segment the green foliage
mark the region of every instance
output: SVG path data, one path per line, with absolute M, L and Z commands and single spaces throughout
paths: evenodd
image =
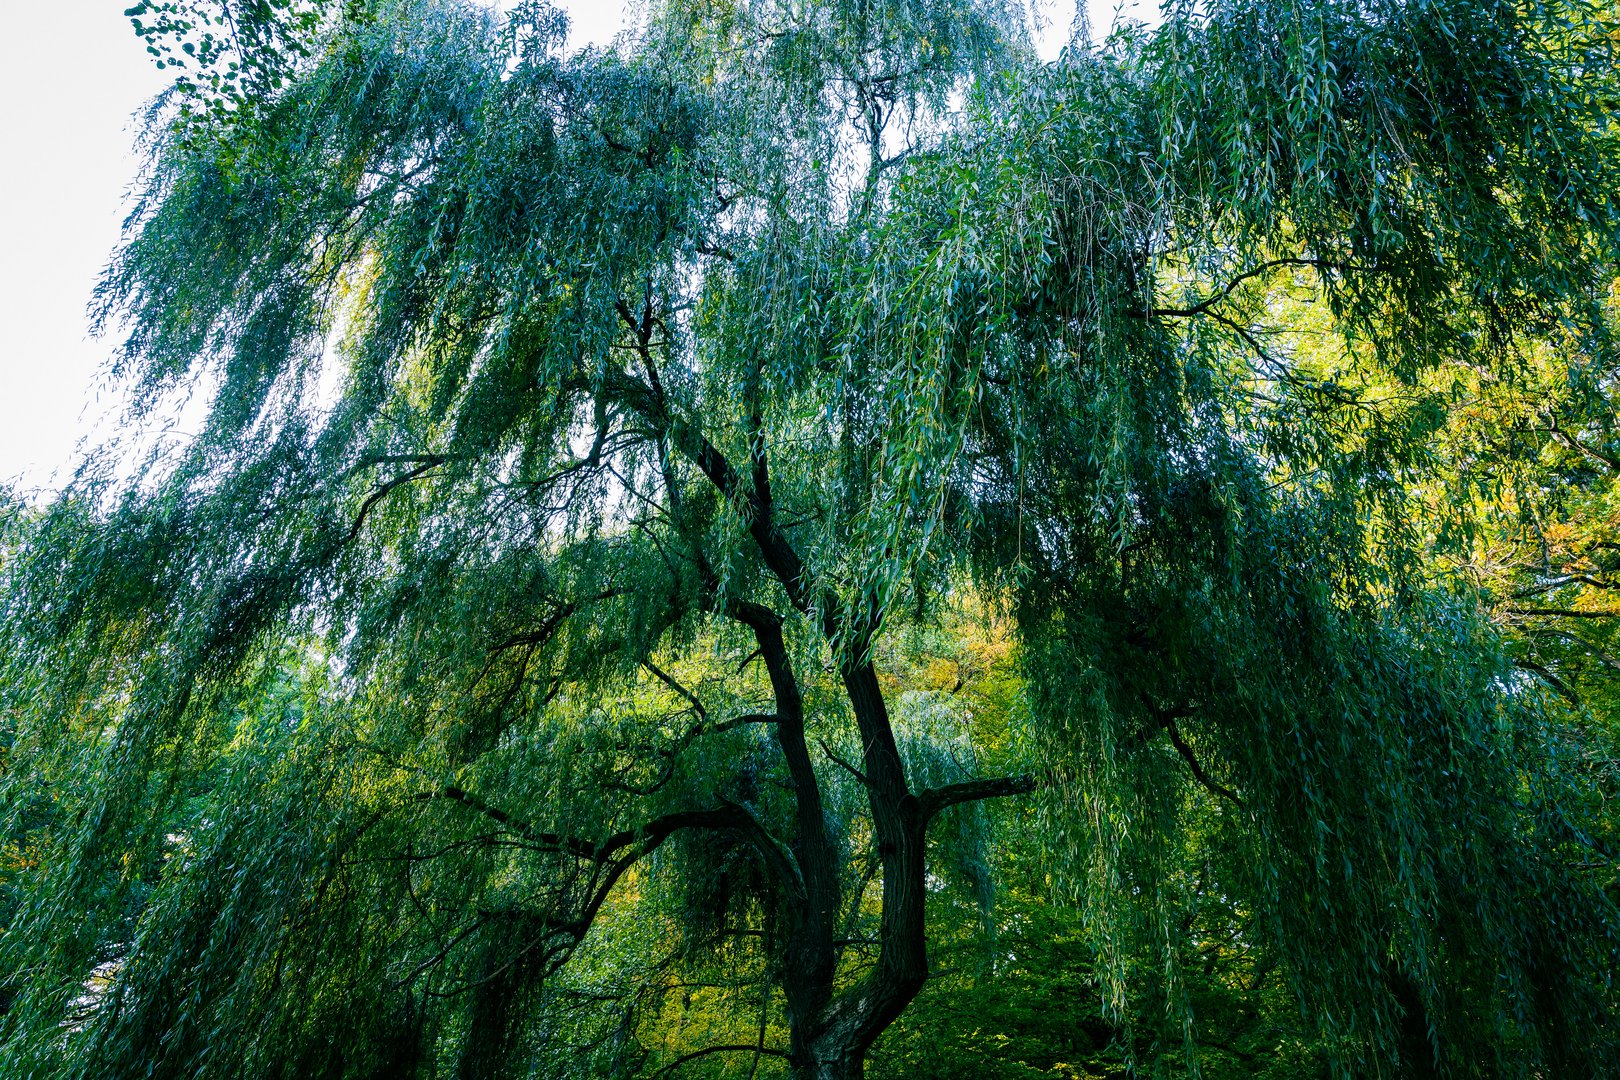
M 923 899 L 938 952 L 962 961 L 872 1053 L 889 1074 L 1153 1073 L 1516 1076 L 1605 1074 L 1616 1066 L 1612 699 L 1586 689 L 1608 639 L 1553 657 L 1500 634 L 1467 566 L 1481 536 L 1512 537 L 1484 475 L 1509 476 L 1528 521 L 1566 513 L 1588 562 L 1514 567 L 1579 607 L 1607 587 L 1613 493 L 1547 447 L 1602 461 L 1613 451 L 1611 283 L 1620 246 L 1619 23 L 1604 5 L 1463 0 L 1173 3 L 1160 26 L 1037 63 L 1016 5 L 988 2 L 660 3 L 621 49 L 561 55 L 562 18 L 542 3 L 497 15 L 461 0 L 380 0 L 376 4 L 144 5 L 131 11 L 183 91 L 157 121 L 149 185 L 97 294 L 141 423 L 187 392 L 210 404 L 198 436 L 125 472 L 109 453 L 5 537 L 0 685 L 5 803 L 0 1048 L 19 1076 L 858 1075 L 867 1048 L 923 985 Z M 1498 388 L 1555 388 L 1559 424 L 1524 425 Z M 1033 809 L 980 805 L 1039 785 Z
M 180 98 L 179 114 L 184 121 L 199 124 L 230 122 L 266 96 L 279 90 L 301 61 L 308 58 L 326 6 L 318 0 L 228 0 L 216 3 L 205 0 L 142 0 L 123 12 L 159 69 L 177 71 L 174 87 Z M 360 15 L 360 3 L 345 4 L 349 15 Z

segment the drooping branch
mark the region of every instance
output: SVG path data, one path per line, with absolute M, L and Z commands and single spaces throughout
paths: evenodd
M 469 808 L 493 821 L 532 844 L 589 861 L 601 861 L 607 857 L 601 846 L 588 840 L 538 830 L 479 797 L 457 786 L 446 786 L 435 790 L 417 793 L 412 797 L 414 801 L 448 800 Z
M 1190 746 L 1185 742 L 1173 720 L 1165 719 L 1163 724 L 1176 751 L 1187 765 L 1195 780 L 1212 793 L 1229 801 L 1239 808 L 1243 808 L 1245 804 L 1239 796 L 1210 777 L 1204 769 Z
M 1541 677 L 1557 693 L 1577 709 L 1583 707 L 1580 695 L 1562 678 L 1550 668 L 1527 658 L 1518 658 L 1513 661 L 1515 667 L 1531 672 Z
M 1139 691 L 1142 704 L 1153 718 L 1155 726 L 1145 729 L 1139 736 L 1143 744 L 1160 729 L 1166 732 L 1174 749 L 1187 766 L 1194 780 L 1213 794 L 1230 802 L 1241 809 L 1245 803 L 1237 794 L 1214 780 L 1208 773 L 1189 744 L 1185 741 L 1176 722 L 1196 715 L 1196 709 L 1186 704 L 1173 707 L 1160 707 Z
M 1616 473 L 1620 473 L 1620 458 L 1593 447 L 1579 440 L 1560 425 L 1555 417 L 1544 430 L 1569 448 L 1583 454 L 1605 466 Z
M 1620 660 L 1611 655 L 1598 645 L 1587 638 L 1557 626 L 1538 626 L 1525 629 L 1527 635 L 1533 638 L 1555 638 L 1566 642 L 1589 658 L 1615 674 L 1620 676 Z
M 551 640 L 567 619 L 577 614 L 587 606 L 616 598 L 624 594 L 624 589 L 609 588 L 581 598 L 562 602 L 533 629 L 507 637 L 492 647 L 491 651 L 496 653 L 516 647 L 542 645 Z
M 435 453 L 421 453 L 419 454 L 369 454 L 362 457 L 344 474 L 345 478 L 351 477 L 366 469 L 383 464 L 419 465 L 424 464 L 435 465 L 447 463 L 457 459 L 459 455 Z

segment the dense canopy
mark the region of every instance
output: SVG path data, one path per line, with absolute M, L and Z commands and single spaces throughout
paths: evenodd
M 535 0 L 496 11 L 468 0 L 196 2 L 131 7 L 135 28 L 180 80 L 153 112 L 148 175 L 96 298 L 139 429 L 187 394 L 207 403 L 199 430 L 107 447 L 46 507 L 9 506 L 0 538 L 0 1056 L 19 1077 L 363 1077 L 1107 1075 L 1598 1076 L 1620 1071 L 1615 574 L 1620 573 L 1615 282 L 1620 276 L 1620 12 L 1604 0 L 1171 0 L 1161 19 L 1039 61 L 1023 7 L 994 0 L 661 0 L 613 48 L 565 52 L 563 16 Z

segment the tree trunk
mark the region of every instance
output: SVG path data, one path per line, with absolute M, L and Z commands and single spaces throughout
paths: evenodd
M 864 1075 L 864 1050 L 856 1054 L 840 1053 L 831 1050 L 824 1056 L 813 1059 L 802 1067 L 795 1067 L 791 1074 L 793 1080 L 860 1080 Z
M 813 1016 L 793 1016 L 792 1074 L 796 1080 L 857 1080 L 864 1075 L 864 1060 L 869 1047 L 917 995 L 927 978 L 925 927 L 925 824 L 918 800 L 909 789 L 876 672 L 869 661 L 846 665 L 843 677 L 862 741 L 864 776 L 882 874 L 878 963 L 860 983 L 829 999 L 822 990 L 823 1007 Z M 795 973 L 790 970 L 783 980 L 791 985 Z M 790 985 L 784 986 L 791 1001 L 795 992 Z

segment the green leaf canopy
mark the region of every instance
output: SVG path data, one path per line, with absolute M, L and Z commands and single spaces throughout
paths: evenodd
M 4 923 L 0 1047 L 21 1075 L 357 1076 L 653 1073 L 671 1064 L 563 1009 L 580 971 L 611 969 L 590 936 L 626 904 L 663 894 L 755 921 L 766 1006 L 702 1063 L 846 1078 L 926 978 L 924 871 L 972 839 L 926 836 L 930 818 L 1033 788 L 1058 888 L 1086 912 L 1121 1011 L 1133 980 L 1160 979 L 1174 1012 L 1201 896 L 1237 911 L 1244 940 L 1281 964 L 1323 1059 L 1345 1075 L 1598 1075 L 1613 1068 L 1617 914 L 1589 813 L 1604 791 L 1581 761 L 1593 734 L 1510 666 L 1469 591 L 1435 574 L 1428 493 L 1456 370 L 1512 376 L 1532 349 L 1579 373 L 1617 370 L 1603 305 L 1620 245 L 1617 17 L 1605 4 L 1451 0 L 1171 3 L 1162 22 L 1038 63 L 1019 6 L 974 1 L 661 2 L 619 49 L 563 55 L 558 13 L 526 3 L 504 18 L 460 0 L 393 0 L 326 11 L 272 4 L 238 47 L 275 81 L 223 98 L 189 82 L 159 124 L 148 182 L 97 296 L 142 419 L 182 392 L 207 398 L 203 428 L 131 468 L 95 457 L 57 502 L 20 522 L 4 564 L 4 791 L 32 882 Z M 881 676 L 895 627 L 943 619 L 977 596 L 1012 619 L 1023 702 L 1006 745 L 963 743 Z

